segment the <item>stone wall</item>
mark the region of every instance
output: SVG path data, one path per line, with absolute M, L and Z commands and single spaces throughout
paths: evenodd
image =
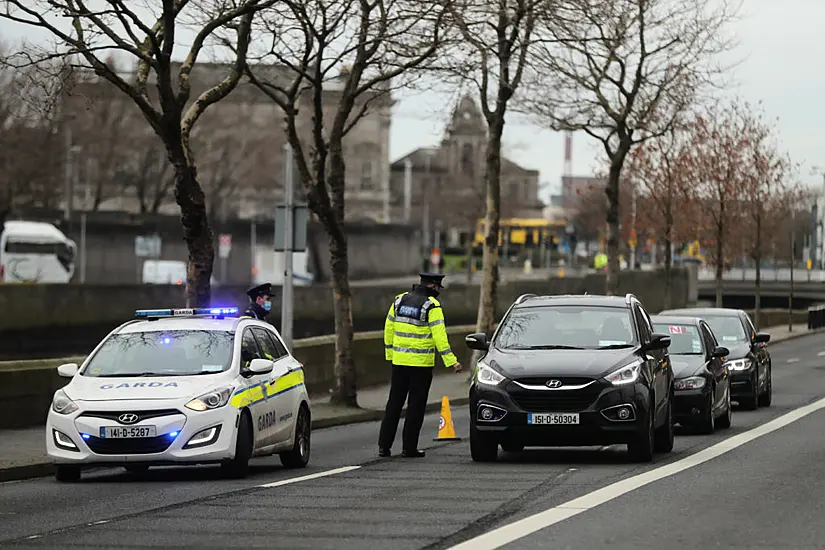
M 34 358 L 62 356 L 87 352 L 106 334 L 120 324 L 132 318 L 136 309 L 184 307 L 183 287 L 162 285 L 0 285 L 0 358 Z M 334 333 L 332 289 L 325 284 L 294 288 L 294 334 L 296 339 Z M 544 281 L 520 281 L 499 285 L 497 312 L 502 314 L 518 296 L 525 293 L 546 294 L 604 293 L 604 274 L 593 274 L 583 278 L 556 278 Z M 356 331 L 381 330 L 390 303 L 394 296 L 410 286 L 352 286 L 353 317 Z M 448 286 L 441 297 L 448 325 L 475 323 L 479 296 L 478 285 L 453 284 L 447 279 Z M 664 308 L 664 279 L 659 272 L 627 272 L 619 275 L 620 294 L 635 293 L 652 313 Z M 220 287 L 213 290 L 213 304 L 244 307 L 247 302 L 243 287 Z M 687 272 L 678 271 L 674 273 L 671 293 L 671 308 L 689 303 L 690 280 Z M 280 307 L 276 306 L 269 320 L 276 326 L 280 325 Z

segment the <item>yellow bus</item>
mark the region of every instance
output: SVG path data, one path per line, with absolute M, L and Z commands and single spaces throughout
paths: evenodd
M 549 221 L 542 218 L 505 218 L 500 220 L 499 246 L 503 246 L 506 236 L 508 245 L 511 250 L 524 248 L 529 249 L 538 247 L 543 243 L 559 242 L 564 234 L 567 225 L 566 221 Z M 478 219 L 474 243 L 475 247 L 483 245 L 485 234 L 485 219 Z

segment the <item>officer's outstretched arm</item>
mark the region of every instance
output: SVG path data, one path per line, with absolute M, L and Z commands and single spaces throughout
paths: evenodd
M 394 301 L 390 306 L 385 322 L 384 333 L 385 357 L 386 361 L 392 361 L 393 355 L 394 325 L 395 320 L 394 313 Z
M 445 320 L 440 304 L 437 303 L 428 310 L 428 322 L 438 351 L 446 367 L 453 367 L 458 361 L 451 349 L 446 329 Z

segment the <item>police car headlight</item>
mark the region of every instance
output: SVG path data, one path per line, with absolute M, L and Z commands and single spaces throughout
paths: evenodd
M 479 362 L 477 366 L 476 377 L 477 382 L 488 385 L 498 385 L 505 380 L 505 377 L 484 363 Z
M 202 395 L 192 400 L 185 405 L 186 408 L 196 411 L 202 411 L 211 410 L 223 407 L 228 403 L 234 388 L 231 386 L 220 388 Z
M 78 407 L 67 395 L 62 389 L 55 392 L 52 403 L 52 410 L 58 414 L 67 415 L 72 413 L 78 410 Z
M 626 365 L 606 376 L 605 378 L 614 385 L 622 385 L 636 382 L 639 378 L 641 371 L 641 361 L 637 361 L 630 364 Z

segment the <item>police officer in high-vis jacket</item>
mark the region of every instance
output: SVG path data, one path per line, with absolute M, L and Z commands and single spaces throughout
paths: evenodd
M 264 320 L 271 313 L 273 292 L 271 287 L 271 283 L 265 283 L 247 290 L 247 294 L 250 300 L 250 305 L 244 313 L 242 318 L 250 318 Z
M 444 315 L 440 303 L 436 298 L 442 288 L 443 274 L 420 273 L 420 284 L 414 285 L 412 291 L 397 295 L 388 312 L 384 329 L 385 358 L 392 363 L 391 388 L 379 436 L 379 456 L 390 456 L 404 402 L 408 400 L 407 409 L 402 438 L 402 455 L 406 457 L 422 457 L 426 454 L 417 448 L 432 379 L 436 352 L 440 355 L 445 366 L 458 372 L 463 368 L 451 350 L 446 331 Z

